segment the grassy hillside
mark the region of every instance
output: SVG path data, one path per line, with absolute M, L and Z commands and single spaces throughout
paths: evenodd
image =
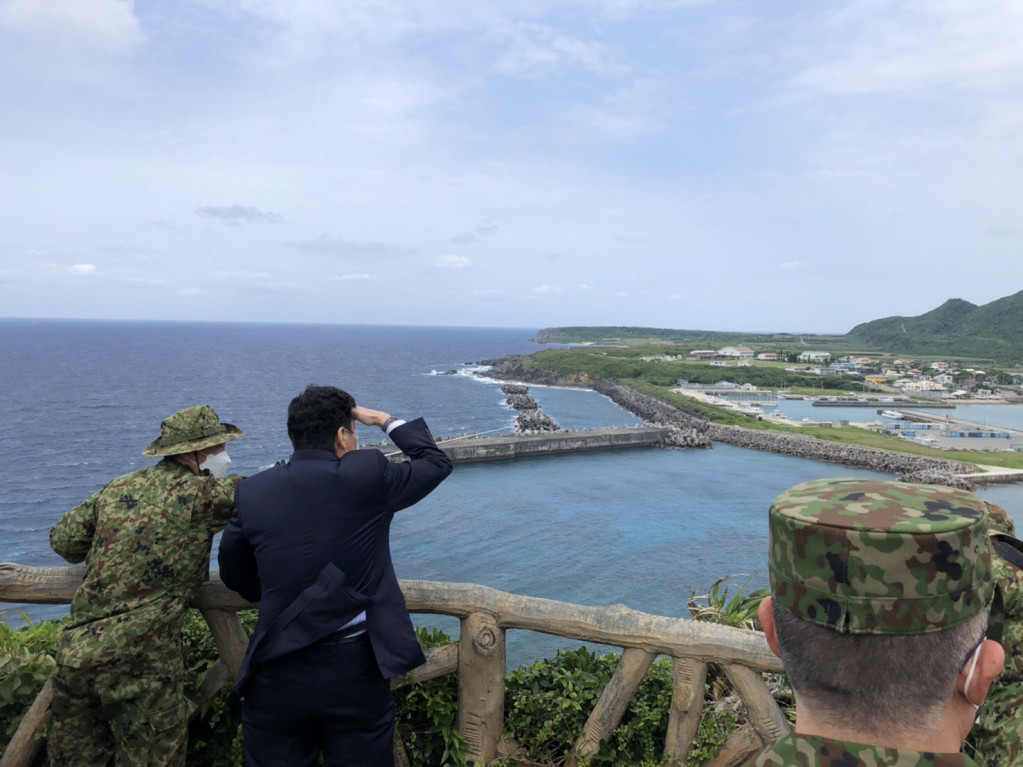
M 1023 360 L 1023 290 L 980 307 L 960 299 L 951 299 L 932 311 L 915 317 L 890 317 L 861 324 L 852 329 L 846 338 L 852 342 L 907 354 L 930 355 L 955 355 L 973 357 L 985 357 L 1004 362 L 1015 362 Z
M 659 344 L 677 344 L 687 348 L 719 348 L 725 345 L 746 345 L 759 351 L 798 352 L 817 349 L 829 351 L 836 356 L 858 352 L 884 352 L 899 356 L 925 356 L 975 360 L 980 364 L 990 363 L 1015 364 L 1023 363 L 1023 290 L 985 305 L 978 306 L 962 299 L 951 299 L 930 312 L 914 317 L 894 316 L 860 324 L 844 335 L 771 333 L 767 334 L 620 326 L 568 327 L 547 328 L 539 332 L 535 340 L 542 343 L 594 344 L 628 346 Z

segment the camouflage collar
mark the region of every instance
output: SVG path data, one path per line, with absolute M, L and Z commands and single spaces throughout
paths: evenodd
M 784 737 L 758 756 L 751 764 L 757 767 L 777 767 L 793 765 L 804 767 L 894 767 L 977 767 L 974 761 L 962 753 L 943 753 L 921 752 L 887 748 L 809 735 L 793 734 Z

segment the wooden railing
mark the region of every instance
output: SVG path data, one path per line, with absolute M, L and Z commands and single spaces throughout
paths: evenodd
M 734 732 L 709 767 L 733 767 L 789 731 L 789 725 L 770 693 L 761 672 L 781 672 L 783 668 L 760 633 L 718 625 L 642 613 L 620 605 L 592 607 L 507 593 L 479 585 L 420 581 L 400 581 L 410 612 L 456 616 L 462 622 L 459 640 L 427 652 L 427 663 L 391 683 L 393 688 L 455 672 L 458 676 L 458 726 L 468 745 L 468 761 L 486 763 L 514 751 L 515 745 L 502 741 L 507 629 L 523 629 L 624 648 L 616 669 L 588 719 L 565 763 L 573 767 L 582 759 L 595 753 L 617 726 L 656 655 L 669 655 L 673 668 L 673 692 L 665 748 L 670 765 L 682 765 L 700 724 L 708 662 L 720 665 L 747 708 L 749 722 Z M 236 611 L 255 606 L 225 587 L 213 571 L 194 603 L 209 624 L 220 658 L 207 672 L 197 700 L 204 703 L 235 678 L 248 641 Z M 80 567 L 36 568 L 6 563 L 0 565 L 0 602 L 68 604 L 85 571 Z M 34 735 L 49 717 L 50 688 L 48 682 L 22 721 L 3 757 L 2 767 L 28 766 L 40 744 Z M 396 745 L 399 760 L 403 750 Z

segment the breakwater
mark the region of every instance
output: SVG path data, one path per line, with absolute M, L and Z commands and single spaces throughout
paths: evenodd
M 973 482 L 961 476 L 978 471 L 973 465 L 957 461 L 945 460 L 827 441 L 815 437 L 716 424 L 709 424 L 708 435 L 712 440 L 740 447 L 775 452 L 799 457 L 845 464 L 898 475 L 904 481 L 972 488 Z
M 517 384 L 505 384 L 502 388 L 502 392 L 509 395 L 506 404 L 518 413 L 516 420 L 518 427 L 524 431 L 543 432 L 554 432 L 559 430 L 557 424 L 548 416 L 540 412 L 540 406 L 533 397 L 528 394 L 528 387 Z
M 641 426 L 637 427 L 617 427 L 577 431 L 569 430 L 537 434 L 484 437 L 469 436 L 454 438 L 440 446 L 454 463 L 469 463 L 600 450 L 671 446 L 672 429 L 661 426 Z M 384 442 L 373 446 L 383 451 L 390 460 L 398 462 L 408 460 L 392 443 Z M 445 438 L 440 438 L 438 443 L 445 443 Z
M 713 423 L 700 416 L 611 380 L 591 380 L 583 385 L 607 396 L 620 406 L 645 421 L 670 425 L 695 446 L 709 446 L 714 442 L 721 442 L 735 446 L 860 467 L 897 475 L 904 481 L 953 486 L 968 489 L 974 488 L 977 468 L 967 463 L 827 441 L 816 437 Z M 549 374 L 533 375 L 522 367 L 513 356 L 505 366 L 501 360 L 488 361 L 493 367 L 485 374 L 490 377 L 562 385 L 578 385 L 582 382 L 552 378 Z

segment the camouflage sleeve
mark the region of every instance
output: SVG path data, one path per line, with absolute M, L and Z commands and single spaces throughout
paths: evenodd
M 96 526 L 96 503 L 101 491 L 95 494 L 78 506 L 66 513 L 50 533 L 50 544 L 53 551 L 72 564 L 83 562 L 90 550 Z
M 215 481 L 214 489 L 210 501 L 209 525 L 212 532 L 217 532 L 223 529 L 233 513 L 235 506 L 235 493 L 237 486 L 243 478 L 241 475 L 229 475 Z

